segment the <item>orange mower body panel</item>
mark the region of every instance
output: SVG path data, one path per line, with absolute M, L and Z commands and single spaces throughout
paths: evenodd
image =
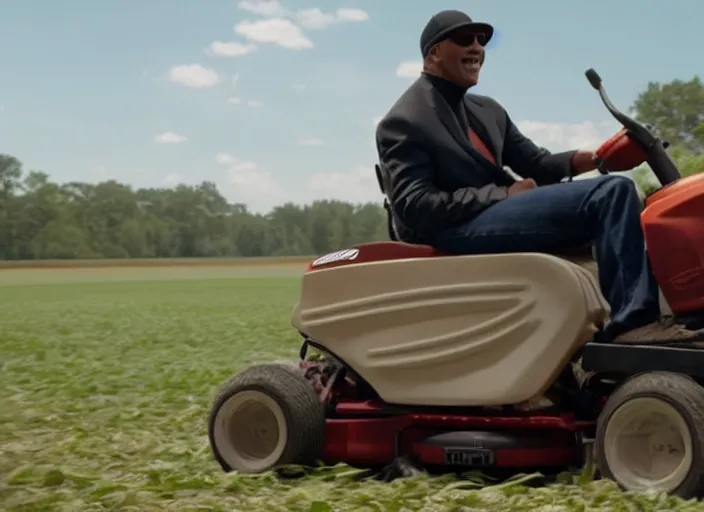
M 682 315 L 704 309 L 704 173 L 686 177 L 658 190 L 646 199 L 646 205 L 641 217 L 648 253 L 653 272 L 666 299 L 674 314 Z

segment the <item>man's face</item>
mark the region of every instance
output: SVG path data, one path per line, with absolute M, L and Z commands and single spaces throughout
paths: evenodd
M 487 41 L 487 34 L 460 29 L 450 34 L 447 38 L 436 45 L 434 59 L 445 78 L 461 86 L 468 88 L 478 84 L 479 73 L 484 59 L 484 46 Z

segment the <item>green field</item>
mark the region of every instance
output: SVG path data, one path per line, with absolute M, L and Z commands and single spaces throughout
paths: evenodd
M 484 486 L 475 478 L 413 478 L 387 484 L 354 478 L 347 468 L 333 468 L 302 480 L 279 480 L 272 475 L 247 477 L 224 475 L 211 457 L 205 432 L 211 398 L 225 378 L 254 361 L 296 357 L 299 339 L 289 325 L 289 315 L 296 297 L 302 263 L 288 265 L 101 269 L 0 270 L 0 510 L 17 511 L 256 511 L 301 510 L 447 511 L 702 510 L 702 506 L 656 495 L 631 495 L 618 492 L 610 482 L 564 483 L 536 489 L 514 482 L 500 486 Z

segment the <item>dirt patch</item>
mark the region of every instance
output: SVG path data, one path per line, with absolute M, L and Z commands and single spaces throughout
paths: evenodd
M 97 267 L 77 268 L 66 267 L 52 268 L 5 268 L 0 273 L 0 286 L 58 284 L 127 281 L 153 281 L 176 280 L 211 279 L 277 278 L 302 276 L 307 266 L 306 262 L 301 263 L 238 265 L 220 265 L 206 266 L 202 265 L 186 266 L 182 265 L 156 266 Z

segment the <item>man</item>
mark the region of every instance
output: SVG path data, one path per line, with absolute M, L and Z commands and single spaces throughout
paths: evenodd
M 390 212 L 398 238 L 409 243 L 428 244 L 448 253 L 467 254 L 526 252 L 553 252 L 595 243 L 601 289 L 612 309 L 611 320 L 600 335 L 600 340 L 622 342 L 690 341 L 704 340 L 704 335 L 660 320 L 657 284 L 649 268 L 640 221 L 641 204 L 634 183 L 624 176 L 610 176 L 560 183 L 566 177 L 595 169 L 594 152 L 578 150 L 552 154 L 521 134 L 504 109 L 490 97 L 465 93 L 476 84 L 485 57 L 484 46 L 494 34 L 490 24 L 475 22 L 465 13 L 450 10 L 438 13 L 429 20 L 420 38 L 424 72 L 403 94 L 378 125 L 376 139 L 382 175 L 390 205 Z M 503 169 L 504 164 L 525 179 L 517 181 Z

